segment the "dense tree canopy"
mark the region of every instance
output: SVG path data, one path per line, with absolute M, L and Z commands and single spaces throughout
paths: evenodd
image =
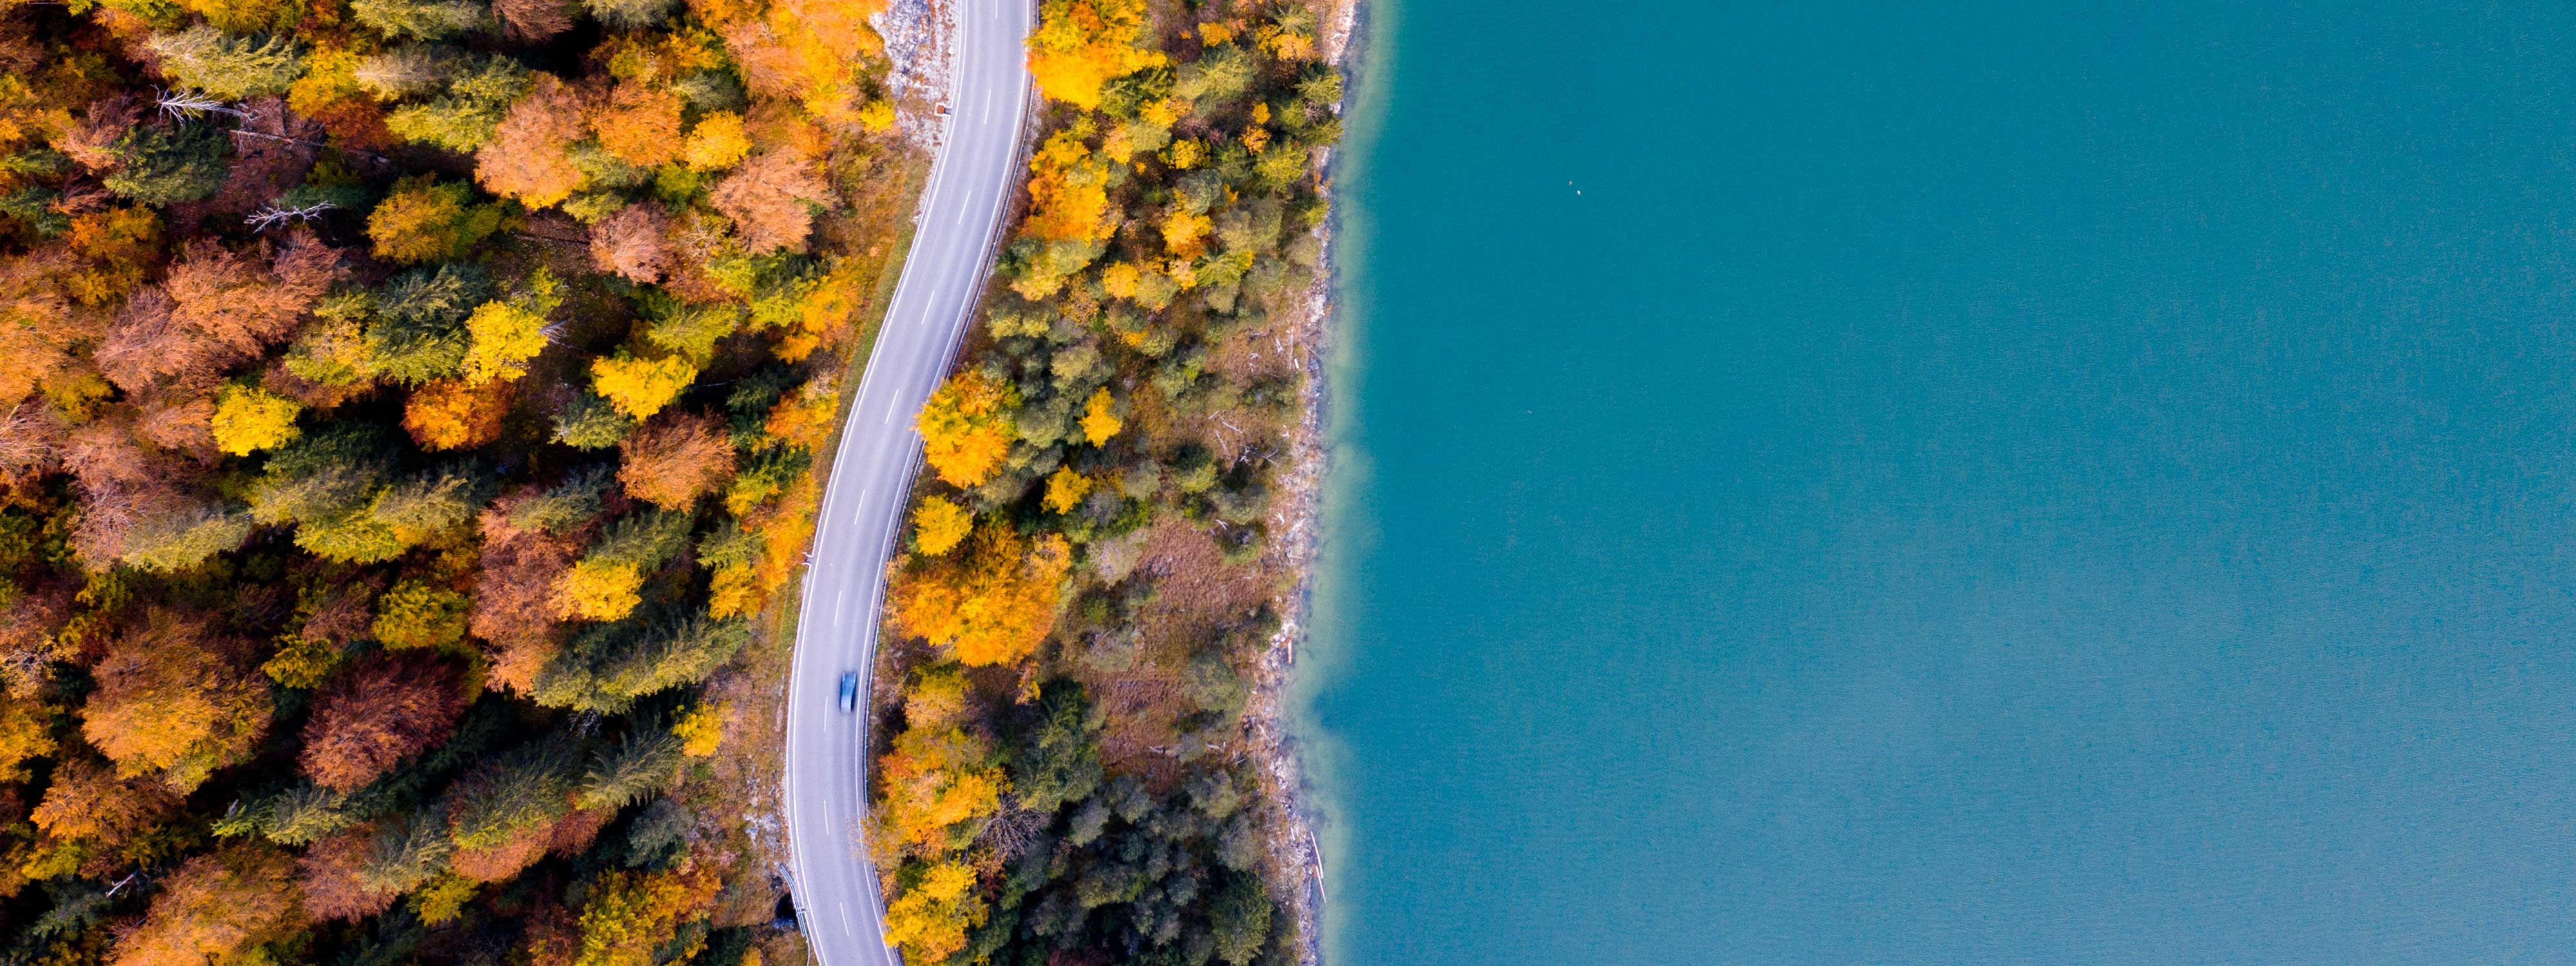
M 777 889 L 742 821 L 769 755 L 728 735 L 749 675 L 778 661 L 775 624 L 818 501 L 816 450 L 829 438 L 851 349 L 890 259 L 919 152 L 894 136 L 871 0 L 81 0 L 12 6 L 0 19 L 0 915 L 0 964 L 737 963 L 794 941 L 769 927 Z
M 1295 962 L 1305 941 L 1289 904 L 1302 884 L 1273 780 L 1245 750 L 1264 739 L 1255 699 L 1277 679 L 1267 667 L 1294 560 L 1271 553 L 1272 499 L 1297 421 L 1308 348 L 1294 341 L 1308 316 L 1324 207 L 1314 161 L 1339 135 L 1340 78 L 1322 59 L 1318 12 L 1299 3 L 1044 0 L 1028 61 L 1052 109 L 1029 163 L 1028 212 L 1013 234 L 978 337 L 917 418 L 926 454 L 903 563 L 890 591 L 891 628 L 911 640 L 877 771 L 871 842 L 888 886 L 887 935 L 914 962 L 1251 964 Z

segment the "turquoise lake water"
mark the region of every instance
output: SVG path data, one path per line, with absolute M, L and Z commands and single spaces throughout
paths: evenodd
M 1329 822 L 1329 953 L 1335 966 L 1645 963 L 2563 963 L 2576 961 L 2576 246 L 2576 8 L 2562 3 L 1804 3 L 1403 0 L 1381 5 L 1347 199 L 1356 205 L 1328 550 L 1303 712 Z

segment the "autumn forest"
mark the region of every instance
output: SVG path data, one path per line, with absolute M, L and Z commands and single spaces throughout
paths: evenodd
M 899 135 L 875 0 L 76 0 L 12 4 L 0 18 L 0 776 L 0 964 L 753 963 L 802 959 L 758 811 L 777 751 L 764 732 L 830 440 L 893 268 L 925 155 Z M 1045 0 L 1029 61 L 1047 103 L 1031 152 L 1026 202 L 959 368 L 919 416 L 927 458 L 891 594 L 867 847 L 886 878 L 889 936 L 913 963 L 1295 962 L 1309 946 L 1261 696 L 1297 574 L 1281 500 L 1306 391 L 1326 149 L 1338 139 L 1341 79 L 1322 54 L 1321 11 L 1294 0 Z
M 1030 163 L 1027 214 L 1007 246 L 976 342 L 919 416 L 927 469 L 916 490 L 909 547 L 891 589 L 893 637 L 912 642 L 879 669 L 886 707 L 871 844 L 889 889 L 887 932 L 912 962 L 1252 964 L 1298 962 L 1307 952 L 1305 888 L 1266 698 L 1278 682 L 1281 624 L 1295 609 L 1297 440 L 1306 405 L 1325 201 L 1318 162 L 1340 135 L 1341 75 L 1325 60 L 1320 11 L 1298 4 L 1048 0 L 1030 44 L 1030 66 L 1049 105 Z

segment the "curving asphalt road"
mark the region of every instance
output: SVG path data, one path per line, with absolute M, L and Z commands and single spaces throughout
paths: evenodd
M 951 365 L 984 282 L 991 250 L 1020 175 L 1022 126 L 1033 93 L 1022 46 L 1034 19 L 1033 0 L 953 0 L 956 31 L 949 118 L 919 209 L 914 240 L 834 456 L 803 591 L 787 711 L 785 802 L 797 917 L 815 959 L 826 966 L 892 966 L 900 960 L 882 939 L 882 898 L 861 837 L 866 799 L 866 715 L 840 712 L 836 691 L 843 672 L 858 671 L 865 711 L 887 566 L 922 449 L 914 416 Z

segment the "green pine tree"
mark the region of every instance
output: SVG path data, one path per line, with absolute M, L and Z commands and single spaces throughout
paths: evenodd
M 299 45 L 286 36 L 245 36 L 229 34 L 201 22 L 187 30 L 153 34 L 145 45 L 162 58 L 162 70 L 182 85 L 220 98 L 236 100 L 260 94 L 281 93 L 305 72 Z
M 144 204 L 167 205 L 210 198 L 222 185 L 227 169 L 228 139 L 212 124 L 192 123 L 175 125 L 147 124 L 122 135 L 111 149 L 119 167 L 101 180 L 109 191 Z

